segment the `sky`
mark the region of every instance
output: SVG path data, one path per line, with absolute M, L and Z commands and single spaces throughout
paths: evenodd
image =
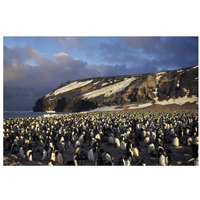
M 4 37 L 4 47 L 3 52 L 4 62 L 4 111 L 31 111 L 37 99 L 43 96 L 49 92 L 55 89 L 62 83 L 72 80 L 95 77 L 148 73 L 152 73 L 166 70 L 170 70 L 188 67 L 198 65 L 198 37 Z

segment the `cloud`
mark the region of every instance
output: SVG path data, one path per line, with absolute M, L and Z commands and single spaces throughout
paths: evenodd
M 66 49 L 76 46 L 80 43 L 80 38 L 78 37 L 55 37 L 56 40 L 62 45 L 64 49 Z
M 110 67 L 109 71 L 107 66 L 102 67 L 94 65 L 90 65 L 86 62 L 76 59 L 74 59 L 65 53 L 61 52 L 54 55 L 55 60 L 48 59 L 43 56 L 36 50 L 30 46 L 18 49 L 12 49 L 5 46 L 4 49 L 4 101 L 6 102 L 3 109 L 8 110 L 12 108 L 16 108 L 21 109 L 25 103 L 26 104 L 25 109 L 29 105 L 29 109 L 33 109 L 30 106 L 33 106 L 36 100 L 40 97 L 51 91 L 57 87 L 62 83 L 64 83 L 70 80 L 80 79 L 84 78 L 101 76 L 108 75 L 112 75 L 115 71 L 114 67 Z M 34 67 L 33 65 L 28 64 L 27 60 L 35 63 Z
M 69 55 L 63 50 L 54 54 L 53 59 L 48 58 L 32 46 L 26 46 L 22 48 L 14 48 L 4 45 L 4 110 L 10 110 L 14 108 L 20 110 L 25 109 L 31 110 L 36 100 L 56 88 L 62 83 L 72 80 L 104 76 L 113 76 L 131 74 L 149 73 L 153 72 L 190 66 L 198 64 L 198 38 L 193 37 L 175 38 L 163 38 L 157 37 L 153 38 L 133 37 L 121 38 L 121 37 L 110 42 L 104 41 L 97 43 L 87 48 L 86 43 L 82 37 L 82 48 L 87 50 L 90 55 L 98 61 L 98 64 L 94 63 L 89 63 L 83 60 L 74 58 Z M 68 45 L 76 44 L 81 38 L 60 38 L 60 42 L 64 42 Z
M 157 72 L 162 68 L 169 69 L 173 69 L 186 67 L 196 65 L 198 64 L 198 37 L 119 37 L 118 41 L 110 42 L 103 42 L 98 46 L 100 60 L 106 62 L 111 65 L 121 64 L 120 65 L 126 64 L 128 68 L 132 68 L 135 72 L 143 73 L 142 69 L 148 68 L 153 70 L 149 70 L 148 72 Z
M 69 55 L 63 52 L 61 52 L 56 54 L 53 56 L 56 58 L 68 57 Z

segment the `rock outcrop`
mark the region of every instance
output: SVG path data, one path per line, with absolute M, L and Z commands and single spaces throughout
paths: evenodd
M 160 104 L 160 105 L 177 104 L 182 105 L 188 103 L 198 103 L 198 66 L 192 67 L 176 70 L 149 74 L 131 75 L 122 76 L 104 77 L 83 79 L 74 81 L 69 81 L 62 84 L 56 89 L 37 100 L 32 110 L 36 112 L 52 111 L 63 112 L 75 112 L 84 111 L 107 106 L 114 106 L 131 108 L 132 105 L 142 105 L 149 104 L 147 105 Z

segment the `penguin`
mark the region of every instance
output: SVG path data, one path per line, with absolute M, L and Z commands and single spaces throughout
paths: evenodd
M 95 161 L 95 156 L 94 155 L 93 148 L 90 148 L 89 152 L 88 150 L 88 160 L 93 161 Z
M 19 152 L 21 158 L 24 159 L 25 159 L 25 156 L 23 147 L 20 147 Z
M 26 155 L 29 161 L 32 162 L 33 161 L 32 156 L 32 152 L 33 154 L 32 150 L 28 150 L 26 153 Z
M 79 140 L 78 139 L 75 143 L 74 147 L 77 148 L 79 146 L 81 146 L 81 144 Z
M 108 139 L 108 143 L 110 144 L 114 144 L 114 141 L 113 134 L 110 134 L 109 138 Z
M 59 152 L 57 156 L 58 164 L 61 165 L 63 164 L 63 157 L 62 152 Z
M 171 156 L 172 152 L 170 149 L 166 149 L 166 165 L 171 166 L 173 165 L 172 154 Z
M 156 139 L 156 134 L 157 133 L 153 132 L 152 131 L 150 139 L 153 141 L 157 140 Z
M 146 144 L 150 142 L 150 137 L 148 136 L 144 138 L 144 143 Z
M 179 147 L 179 139 L 175 133 L 173 140 L 172 141 L 172 146 L 175 147 Z
M 81 160 L 79 155 L 77 152 L 73 157 L 73 161 L 75 166 L 83 165 L 82 164 L 82 160 Z
M 133 154 L 136 159 L 139 159 L 139 151 L 137 147 L 134 147 L 133 150 Z
M 123 149 L 125 152 L 126 148 L 127 145 L 124 140 L 122 140 L 120 146 L 122 151 Z
M 114 146 L 118 148 L 120 148 L 120 142 L 119 138 L 115 138 L 114 141 Z
M 148 146 L 148 154 L 152 155 L 155 151 L 155 146 L 151 141 Z
M 42 156 L 41 160 L 44 161 L 47 157 L 47 152 L 45 148 L 43 148 L 42 155 Z
M 114 165 L 114 159 L 110 152 L 104 152 L 103 155 L 106 161 L 107 161 L 112 165 Z
M 164 154 L 161 154 L 159 157 L 159 165 L 164 166 L 166 166 L 166 156 L 165 158 Z

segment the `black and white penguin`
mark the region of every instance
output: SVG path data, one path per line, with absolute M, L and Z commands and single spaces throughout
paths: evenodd
M 114 138 L 114 147 L 120 148 L 120 142 L 119 138 Z
M 153 155 L 155 151 L 155 147 L 154 143 L 150 142 L 148 146 L 148 154 Z
M 95 156 L 94 155 L 93 148 L 90 148 L 89 152 L 88 150 L 88 160 L 93 161 L 95 161 Z
M 124 140 L 124 139 L 123 137 L 120 144 L 121 150 L 125 151 L 126 149 L 127 144 Z
M 108 138 L 108 143 L 110 144 L 114 144 L 114 138 L 113 134 L 110 134 Z
M 46 160 L 48 154 L 48 150 L 45 148 L 44 147 L 42 151 L 41 155 L 42 153 L 42 158 L 41 159 L 42 161 Z
M 172 141 L 172 146 L 175 147 L 179 147 L 179 139 L 175 133 L 173 140 Z
M 137 147 L 134 147 L 133 150 L 133 155 L 136 159 L 137 161 L 139 158 L 139 151 Z
M 33 160 L 32 156 L 33 154 L 32 150 L 31 149 L 27 151 L 26 154 L 27 157 L 30 162 L 34 161 Z
M 24 159 L 25 159 L 25 155 L 23 147 L 20 147 L 19 152 L 21 158 Z
M 159 155 L 159 165 L 164 166 L 166 166 L 166 156 L 165 158 L 164 154 L 160 154 L 162 155 Z
M 104 152 L 103 155 L 104 159 L 110 163 L 112 165 L 114 165 L 114 159 L 110 152 Z
M 170 149 L 166 149 L 166 165 L 170 166 L 173 165 L 172 155 L 172 151 Z
M 59 152 L 57 156 L 57 160 L 59 165 L 62 165 L 63 163 L 63 153 L 61 152 Z

